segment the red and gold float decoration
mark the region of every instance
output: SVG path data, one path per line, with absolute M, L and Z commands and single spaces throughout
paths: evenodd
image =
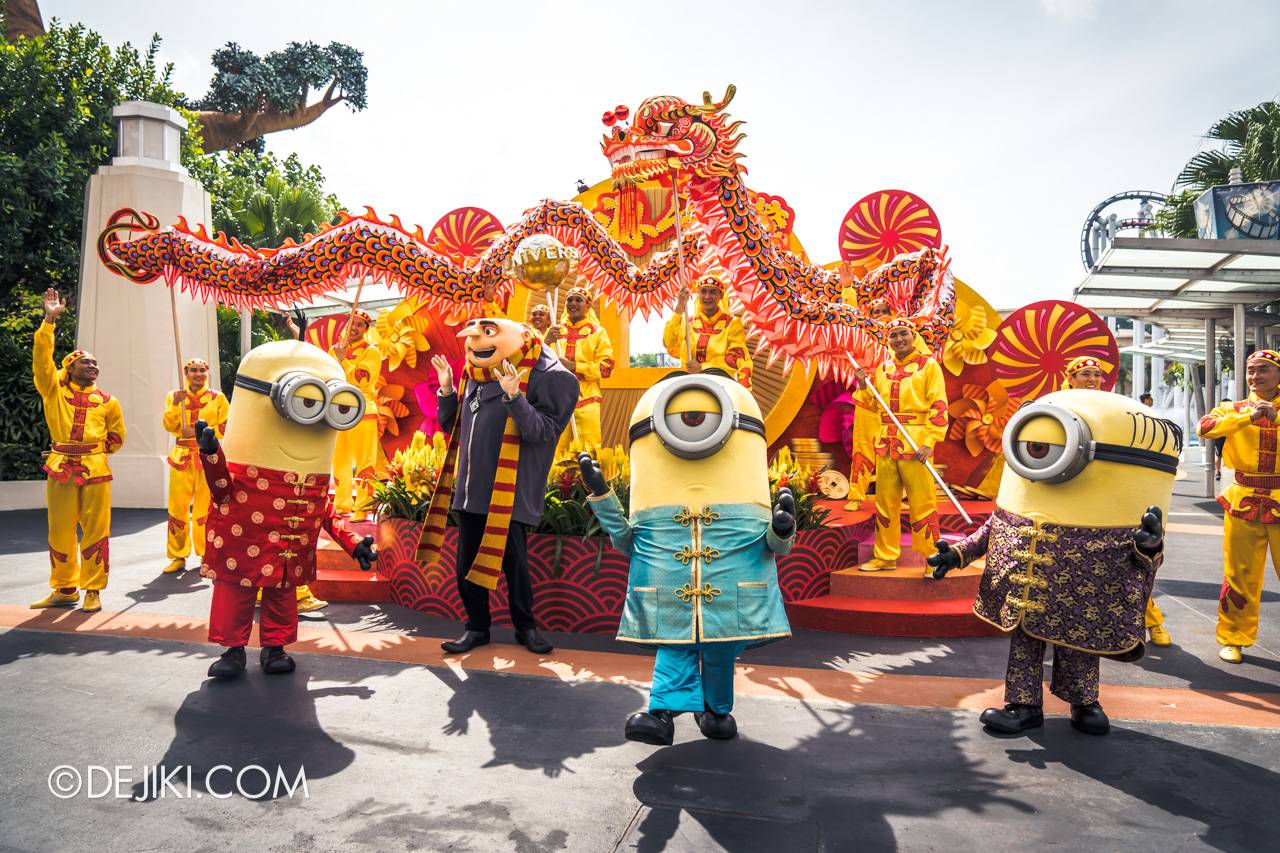
M 1073 358 L 1085 356 L 1098 359 L 1104 368 L 1103 390 L 1113 390 L 1118 377 L 1119 357 L 1117 344 L 1109 328 L 1099 316 L 1075 302 L 1048 299 L 1015 310 L 1001 325 L 989 352 L 995 377 L 1012 397 L 1032 400 L 1066 386 L 1066 366 Z
M 900 255 L 941 247 L 941 229 L 937 216 L 929 205 L 918 196 L 902 190 L 888 189 L 869 194 L 853 205 L 846 214 L 841 225 L 838 241 L 841 257 L 848 262 L 874 268 Z

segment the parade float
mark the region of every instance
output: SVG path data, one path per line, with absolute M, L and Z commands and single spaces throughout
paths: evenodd
M 461 362 L 458 323 L 487 311 L 526 321 L 535 305 L 559 306 L 571 286 L 589 286 L 620 365 L 602 382 L 602 466 L 610 479 L 625 481 L 628 419 L 639 396 L 672 368 L 633 365 L 632 323 L 670 314 L 680 290 L 713 269 L 728 281 L 728 309 L 742 320 L 753 348 L 752 392 L 764 416 L 774 490 L 783 484 L 797 493 L 803 508 L 796 549 L 777 564 L 792 625 L 826 630 L 904 636 L 965 636 L 990 632 L 970 611 L 980 565 L 926 584 L 921 563 L 871 575 L 851 571 L 869 552 L 872 510 L 846 504 L 848 477 L 875 465 L 852 441 L 859 404 L 851 395 L 853 369 L 883 361 L 887 343 L 867 307 L 879 299 L 917 328 L 921 342 L 944 368 L 950 427 L 933 460 L 955 499 L 938 503 L 941 534 L 956 539 L 989 515 L 1002 467 L 1003 426 L 1021 403 L 1061 386 L 1067 361 L 1082 354 L 1099 358 L 1113 387 L 1120 366 L 1115 341 L 1102 319 L 1072 302 L 1041 300 L 1004 317 L 951 270 L 939 217 L 918 194 L 893 189 L 871 192 L 853 204 L 839 225 L 836 261 L 815 264 L 794 233 L 796 213 L 782 196 L 748 188 L 741 159 L 741 123 L 728 119 L 732 85 L 722 100 L 691 103 L 672 96 L 649 97 L 634 113 L 622 105 L 605 113 L 602 147 L 611 174 L 568 201 L 543 200 L 508 227 L 479 207 L 449 211 L 428 231 L 374 213 L 344 214 L 318 234 L 272 249 L 252 249 L 180 222 L 166 227 L 144 212 L 121 209 L 98 238 L 98 255 L 107 268 L 140 284 L 157 281 L 232 306 L 282 310 L 359 281 L 386 281 L 403 291 L 404 301 L 379 313 L 369 338 L 384 356 L 377 414 L 382 453 L 377 501 L 382 555 L 376 575 L 356 572 L 338 549 L 323 545 L 316 593 L 332 600 L 388 601 L 453 619 L 462 614 L 451 563 L 456 538 L 446 535 L 443 564 L 425 568 L 413 559 L 443 446 L 435 416 L 434 355 Z M 529 555 L 542 626 L 551 631 L 612 632 L 617 626 L 627 578 L 627 560 L 612 550 L 589 512 L 573 466 L 553 468 L 543 523 L 529 541 Z M 349 311 L 312 321 L 306 339 L 326 349 L 343 330 Z

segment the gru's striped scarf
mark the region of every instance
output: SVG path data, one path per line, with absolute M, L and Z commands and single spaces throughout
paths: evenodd
M 520 432 L 509 415 L 506 421 L 484 534 L 475 559 L 465 579 L 488 589 L 495 589 L 502 572 L 502 562 L 513 509 L 520 447 Z M 468 364 L 458 389 L 459 410 L 449 438 L 449 448 L 434 491 L 417 552 L 417 561 L 425 566 L 439 562 L 445 527 L 452 498 L 465 393 L 468 380 L 479 383 L 497 380 L 496 373 L 489 368 L 479 368 Z M 518 372 L 527 371 L 519 386 L 522 393 L 527 390 L 528 380 L 541 355 L 541 340 L 536 336 L 508 359 Z

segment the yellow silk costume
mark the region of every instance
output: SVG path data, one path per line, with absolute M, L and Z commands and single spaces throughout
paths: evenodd
M 704 368 L 719 368 L 750 390 L 752 363 L 747 351 L 745 332 L 741 321 L 719 309 L 713 317 L 707 317 L 699 310 L 690 322 L 694 348 L 694 359 Z M 664 326 L 663 342 L 667 352 L 683 364 L 687 361 L 685 315 L 676 312 Z
M 380 381 L 382 359 L 381 352 L 362 340 L 348 347 L 346 359 L 339 359 L 348 382 L 360 389 L 366 401 L 366 410 L 362 421 L 352 429 L 338 432 L 333 459 L 333 475 L 335 483 L 334 509 L 339 513 L 361 512 L 372 494 L 372 486 L 365 482 L 356 484 L 356 499 L 352 498 L 353 468 L 358 478 L 369 481 L 374 477 L 377 454 L 377 417 L 376 390 Z M 337 358 L 332 347 L 329 354 Z
M 1236 472 L 1235 481 L 1217 499 L 1227 512 L 1224 521 L 1224 582 L 1221 590 L 1216 638 L 1221 645 L 1251 646 L 1257 638 L 1260 603 L 1268 548 L 1275 566 L 1280 558 L 1280 506 L 1274 494 L 1280 489 L 1280 476 L 1277 472 L 1277 456 L 1280 421 L 1252 420 L 1253 406 L 1261 400 L 1255 392 L 1245 401 L 1220 405 L 1200 421 L 1198 430 L 1200 437 L 1223 439 L 1223 464 Z
M 876 460 L 875 559 L 895 562 L 900 554 L 901 532 L 901 503 L 904 491 L 909 502 L 913 550 L 924 555 L 935 554 L 934 541 L 940 536 L 934 482 L 924 463 L 915 460 L 913 451 L 867 389 L 859 389 L 856 395 L 863 404 L 880 413 L 880 424 L 875 443 Z M 917 446 L 933 448 L 945 435 L 947 423 L 947 402 L 944 377 L 938 364 L 918 350 L 901 362 L 892 356 L 876 368 L 869 378 Z
M 861 502 L 867 499 L 867 489 L 876 470 L 876 458 L 875 445 L 880 426 L 879 407 L 873 401 L 870 406 L 856 396 L 853 402 L 853 413 L 851 459 L 848 502 L 852 503 Z
M 196 555 L 203 556 L 205 541 L 205 523 L 210 507 L 210 496 L 203 472 L 195 437 L 182 437 L 182 427 L 194 427 L 196 421 L 202 419 L 213 428 L 219 440 L 224 437 L 229 403 L 225 395 L 207 387 L 194 394 L 188 386 L 188 400 L 182 405 L 174 403 L 174 391 L 167 395 L 162 423 L 166 431 L 175 436 L 177 441 L 166 459 L 169 465 L 167 556 L 171 559 L 187 558 L 193 544 Z
M 580 393 L 573 415 L 573 422 L 577 431 L 577 441 L 583 451 L 594 453 L 600 446 L 602 434 L 601 423 L 601 409 L 602 393 L 599 381 L 610 376 L 615 366 L 612 344 L 606 332 L 590 313 L 584 320 L 573 323 L 566 320 L 557 326 L 561 338 L 554 346 L 559 350 L 563 341 L 563 357 L 574 363 L 573 371 L 579 381 Z M 569 427 L 560 437 L 556 451 L 556 459 L 567 457 L 569 445 L 573 440 L 574 427 Z
M 44 467 L 48 477 L 46 486 L 49 554 L 51 570 L 50 587 L 64 591 L 105 589 L 109 573 L 110 483 L 112 477 L 107 458 L 124 444 L 125 430 L 119 401 L 92 385 L 80 387 L 69 380 L 66 367 L 58 371 L 53 360 L 54 326 L 44 322 L 34 336 L 33 372 L 36 389 L 42 398 L 45 419 L 52 438 L 52 449 Z M 77 524 L 83 529 L 83 536 L 77 540 Z

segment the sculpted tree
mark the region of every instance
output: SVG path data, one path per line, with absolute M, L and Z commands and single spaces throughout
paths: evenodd
M 217 70 L 206 96 L 192 105 L 198 112 L 203 150 L 207 153 L 230 149 L 258 151 L 262 149 L 261 137 L 265 134 L 304 126 L 314 121 L 335 105 L 345 101 L 351 110 L 360 111 L 365 107 L 367 71 L 362 60 L 362 53 L 344 44 L 332 43 L 323 48 L 311 42 L 293 43 L 262 58 L 232 42 L 213 54 L 212 61 Z M 319 100 L 309 103 L 312 92 L 322 91 Z

